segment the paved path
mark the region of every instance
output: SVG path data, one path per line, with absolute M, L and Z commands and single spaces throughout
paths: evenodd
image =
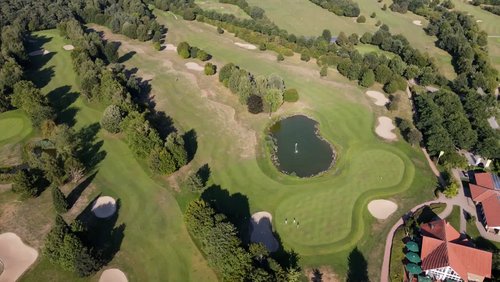
M 444 187 L 446 186 L 446 183 L 442 177 L 441 174 L 432 160 L 427 152 L 425 148 L 421 147 L 422 152 L 423 150 L 424 155 L 426 158 L 431 169 L 435 175 L 438 179 L 441 185 Z

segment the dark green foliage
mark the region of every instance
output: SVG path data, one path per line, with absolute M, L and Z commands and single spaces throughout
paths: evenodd
M 224 84 L 227 88 L 229 78 L 230 78 L 233 72 L 237 67 L 232 63 L 230 63 L 225 65 L 220 69 L 219 74 L 219 81 L 224 83 Z
M 114 63 L 118 61 L 118 44 L 117 44 L 113 42 L 107 42 L 104 47 L 104 54 L 109 62 L 112 63 Z
M 121 123 L 123 120 L 123 114 L 121 110 L 118 106 L 114 105 L 110 105 L 104 110 L 103 115 L 100 122 L 101 127 L 111 133 L 116 133 L 120 132 L 121 128 Z
M 14 85 L 14 89 L 13 93 L 11 97 L 11 102 L 13 106 L 23 110 L 30 118 L 34 126 L 38 127 L 45 120 L 54 118 L 53 109 L 50 107 L 46 96 L 42 94 L 38 88 L 30 81 L 20 81 Z
M 267 50 L 267 47 L 265 43 L 261 43 L 263 44 L 259 44 L 259 49 L 260 51 L 264 51 Z
M 354 45 L 357 45 L 359 42 L 359 36 L 355 33 L 351 34 L 348 38 L 349 42 Z
M 308 62 L 310 60 L 310 56 L 308 54 L 304 53 L 302 53 L 300 59 L 303 61 Z
M 299 95 L 297 90 L 293 88 L 289 88 L 291 89 L 286 89 L 283 94 L 283 100 L 286 102 L 297 102 L 299 99 Z
M 211 63 L 206 63 L 204 67 L 204 71 L 205 75 L 215 75 L 217 66 Z
M 375 82 L 375 75 L 372 69 L 368 69 L 363 72 L 363 73 L 360 80 L 359 79 L 359 84 L 364 87 L 371 87 Z
M 186 9 L 185 11 L 184 9 L 183 18 L 185 20 L 192 21 L 196 19 L 196 15 L 192 9 Z
M 157 147 L 161 147 L 162 142 L 157 131 L 153 128 L 143 115 L 137 112 L 132 112 L 123 120 L 122 125 L 122 129 L 126 137 L 127 142 L 130 148 L 134 153 L 137 157 L 142 158 L 148 157 L 153 149 Z
M 282 54 L 278 54 L 277 57 L 277 61 L 279 62 L 284 61 L 284 56 Z
M 346 280 L 347 282 L 370 281 L 368 274 L 368 263 L 361 252 L 356 248 L 352 250 L 348 257 L 348 271 Z
M 221 27 L 217 27 L 217 33 L 219 34 L 223 34 L 224 32 L 224 31 Z
M 150 169 L 156 174 L 161 174 L 166 175 L 171 173 L 176 170 L 176 164 L 174 159 L 172 155 L 166 148 L 162 147 L 158 147 L 153 149 L 150 154 L 148 158 L 148 164 Z
M 323 1 L 319 0 L 310 0 L 310 1 L 323 8 L 328 10 L 333 13 L 340 16 L 352 17 L 356 17 L 359 15 L 360 11 L 358 4 L 349 0 L 327 0 Z
M 366 20 L 365 16 L 362 15 L 358 17 L 356 21 L 358 23 L 365 23 L 366 21 Z
M 325 39 L 326 42 L 330 42 L 330 41 L 332 37 L 331 31 L 327 29 L 324 29 L 321 36 L 324 40 Z
M 387 10 L 387 6 L 385 3 L 382 8 L 383 11 L 386 11 Z
M 328 68 L 327 66 L 323 66 L 322 68 L 321 66 L 320 72 L 320 76 L 323 77 L 327 76 L 328 72 Z
M 34 197 L 38 196 L 39 192 L 39 187 L 37 186 L 38 176 L 32 170 L 22 169 L 15 174 L 13 181 L 12 191 L 20 194 L 24 197 Z
M 80 238 L 72 231 L 64 220 L 60 215 L 56 215 L 55 225 L 47 235 L 44 241 L 44 246 L 42 250 L 44 256 L 48 258 L 50 262 L 59 266 L 64 269 L 75 273 L 81 277 L 88 276 L 94 273 L 100 268 L 101 262 L 91 254 L 90 250 L 86 247 L 84 245 Z
M 202 61 L 206 61 L 210 59 L 212 57 L 205 51 L 200 49 L 197 54 L 196 58 Z
M 253 95 L 250 95 L 247 101 L 247 103 L 248 111 L 253 114 L 257 114 L 263 112 L 263 104 L 262 97 L 255 95 L 251 94 Z
M 55 156 L 44 152 L 42 152 L 41 159 L 41 168 L 44 172 L 45 178 L 52 183 L 54 183 L 57 185 L 63 185 L 65 178 L 65 174 L 62 162 Z
M 54 207 L 57 213 L 60 214 L 67 212 L 69 207 L 68 203 L 65 196 L 57 186 L 53 186 L 51 189 L 52 199 Z
M 190 174 L 186 180 L 185 184 L 189 190 L 190 189 L 193 192 L 202 192 L 205 188 L 205 183 L 201 175 L 197 172 L 194 172 Z
M 360 39 L 360 42 L 366 44 L 371 44 L 372 38 L 373 35 L 371 33 L 367 32 L 365 32 Z
M 182 58 L 186 59 L 190 57 L 190 45 L 186 42 L 180 42 L 177 47 L 177 52 Z
M 374 11 L 370 16 L 371 18 L 375 18 L 376 17 L 376 13 Z
M 380 65 L 376 67 L 374 71 L 375 75 L 375 80 L 380 83 L 383 84 L 384 84 L 388 83 L 391 79 L 393 75 L 393 73 L 389 67 L 385 65 Z
M 165 144 L 165 148 L 171 153 L 177 169 L 187 164 L 188 160 L 187 159 L 187 153 L 185 149 L 185 146 L 183 137 L 175 132 L 171 132 L 173 133 L 169 134 L 166 140 Z

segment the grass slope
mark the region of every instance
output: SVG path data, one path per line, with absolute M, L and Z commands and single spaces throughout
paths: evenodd
M 181 212 L 173 196 L 169 191 L 152 180 L 142 168 L 123 141 L 100 131 L 97 138 L 103 141 L 102 149 L 106 154 L 105 159 L 98 165 L 97 174 L 91 184 L 97 188 L 91 199 L 99 193 L 120 199 L 121 207 L 119 211 L 118 224 L 126 223 L 125 234 L 120 250 L 110 264 L 110 267 L 118 267 L 126 273 L 130 281 L 186 281 L 211 281 L 216 280 L 214 275 L 191 240 L 184 226 Z M 77 91 L 77 79 L 71 65 L 70 52 L 62 49 L 63 45 L 67 44 L 58 34 L 56 30 L 36 32 L 37 42 L 44 42 L 42 47 L 54 53 L 50 55 L 36 58 L 32 74 L 39 85 L 43 86 L 43 92 L 62 98 Z M 76 281 L 80 280 L 52 265 L 42 257 L 32 270 L 23 277 L 23 281 Z M 97 123 L 101 115 L 101 111 L 88 106 L 80 97 L 74 96 L 68 111 L 61 118 L 71 121 L 72 112 L 77 128 Z
M 219 3 L 218 1 L 212 0 L 197 0 L 194 2 L 204 10 L 211 10 L 215 11 L 219 13 L 228 14 L 232 14 L 237 17 L 243 19 L 250 19 L 250 16 L 243 11 L 242 9 L 235 5 L 224 3 Z
M 311 179 L 299 179 L 280 174 L 270 162 L 263 147 L 264 130 L 272 121 L 265 115 L 252 116 L 238 103 L 236 98 L 218 83 L 215 78 L 188 71 L 183 64 L 187 61 L 181 59 L 172 51 L 155 52 L 149 44 L 127 40 L 122 36 L 105 34 L 122 42 L 122 52 L 138 51 L 126 64 L 137 67 L 142 75 L 152 78 L 151 82 L 157 107 L 166 111 L 185 131 L 193 127 L 198 135 L 198 152 L 195 159 L 196 164 L 210 163 L 213 181 L 233 193 L 240 193 L 248 198 L 251 213 L 264 210 L 273 213 L 274 225 L 285 246 L 299 252 L 305 265 L 333 265 L 337 273 L 345 274 L 348 254 L 357 244 L 363 251 L 381 254 L 380 244 L 390 225 L 375 223 L 365 208 L 370 199 L 393 196 L 402 208 L 392 219 L 401 215 L 409 206 L 431 197 L 434 181 L 420 152 L 403 142 L 390 144 L 382 141 L 373 134 L 374 115 L 363 92 L 332 71 L 328 79 L 320 79 L 314 64 L 301 62 L 298 58 L 290 58 L 279 64 L 275 62 L 275 56 L 268 52 L 251 51 L 235 46 L 233 35 L 227 34 L 217 36 L 214 28 L 200 23 L 177 20 L 167 13 L 156 11 L 159 21 L 169 26 L 168 43 L 178 44 L 182 40 L 211 52 L 220 68 L 222 63 L 233 62 L 256 74 L 277 73 L 283 77 L 289 87 L 297 88 L 301 94 L 301 101 L 293 105 L 287 105 L 274 117 L 296 113 L 305 113 L 319 121 L 321 134 L 336 147 L 339 154 L 335 168 L 323 176 Z M 296 217 L 300 222 L 300 229 L 284 225 L 284 217 Z M 377 275 L 380 266 L 372 259 L 373 274 Z M 253 147 L 257 145 L 257 153 L 252 153 Z

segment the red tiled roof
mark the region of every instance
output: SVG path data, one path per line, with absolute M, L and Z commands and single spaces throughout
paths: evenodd
M 493 176 L 491 173 L 475 173 L 476 184 L 469 184 L 472 199 L 477 203 L 481 203 L 483 208 L 484 215 L 487 225 L 492 227 L 496 227 L 500 226 L 500 190 L 495 190 Z
M 460 239 L 460 234 L 448 223 L 444 220 L 437 220 L 430 223 L 421 225 L 421 228 L 423 237 L 421 257 L 422 259 L 422 269 L 425 270 L 440 268 L 450 266 L 463 280 L 467 281 L 469 273 L 485 277 L 491 277 L 492 258 L 492 254 L 488 252 L 480 250 L 467 246 L 468 241 Z

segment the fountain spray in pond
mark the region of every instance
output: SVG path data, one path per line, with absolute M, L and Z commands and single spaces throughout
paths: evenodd
M 298 147 L 297 149 L 298 143 L 295 143 L 295 154 L 299 153 L 298 152 Z

